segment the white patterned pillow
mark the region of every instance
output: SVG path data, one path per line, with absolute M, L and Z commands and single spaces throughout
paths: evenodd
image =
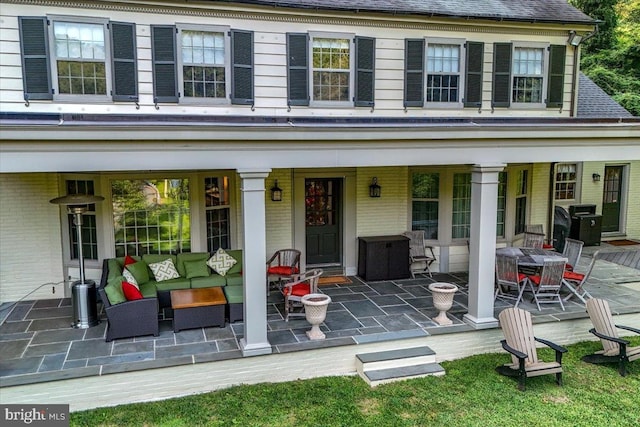
M 168 259 L 161 262 L 153 263 L 149 264 L 149 267 L 153 273 L 156 281 L 159 282 L 172 279 L 179 278 L 180 276 L 172 260 Z
M 130 283 L 131 284 L 137 288 L 139 288 L 139 286 L 135 278 L 131 272 L 125 267 L 123 270 L 123 276 L 126 282 Z
M 237 260 L 229 255 L 220 247 L 212 256 L 207 262 L 207 265 L 220 275 L 225 276 L 228 270 L 232 268 L 237 262 Z

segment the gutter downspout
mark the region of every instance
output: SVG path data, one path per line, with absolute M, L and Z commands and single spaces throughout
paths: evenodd
M 594 31 L 590 33 L 583 37 L 578 46 L 574 46 L 573 57 L 573 74 L 571 88 L 570 113 L 570 117 L 575 117 L 577 112 L 576 110 L 577 102 L 577 97 L 578 75 L 580 67 L 579 65 L 580 57 L 580 50 L 579 46 L 585 41 L 597 34 L 598 30 L 598 26 L 597 22 Z

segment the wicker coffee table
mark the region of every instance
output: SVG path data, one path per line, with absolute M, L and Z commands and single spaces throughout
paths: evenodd
M 173 311 L 173 324 L 174 332 L 186 329 L 198 328 L 212 326 L 225 327 L 225 313 L 226 299 L 223 290 L 219 287 L 177 290 L 171 291 L 171 304 Z

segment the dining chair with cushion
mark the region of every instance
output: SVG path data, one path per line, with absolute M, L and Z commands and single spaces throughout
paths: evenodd
M 600 251 L 596 251 L 593 255 L 588 267 L 584 272 L 577 272 L 579 271 L 564 269 L 563 278 L 565 287 L 569 289 L 570 292 L 565 296 L 564 301 L 567 301 L 576 295 L 585 304 L 587 299 L 592 297 L 584 287 L 594 269 L 596 263 L 599 258 Z
M 587 311 L 594 327 L 588 331 L 599 338 L 604 349 L 593 354 L 582 357 L 583 361 L 596 364 L 607 363 L 617 363 L 620 376 L 625 376 L 627 363 L 636 360 L 640 359 L 640 346 L 629 347 L 630 341 L 620 338 L 616 329 L 623 329 L 640 335 L 640 330 L 632 327 L 615 324 L 607 300 L 592 298 L 586 302 Z
M 561 299 L 560 291 L 563 285 L 563 277 L 565 270 L 566 258 L 554 257 L 556 258 L 545 258 L 543 262 L 542 270 L 540 274 L 530 275 L 528 278 L 532 285 L 533 293 L 533 297 L 536 303 L 538 310 L 541 310 L 540 304 L 558 302 L 564 311 L 565 310 L 562 298 Z
M 511 300 L 515 301 L 514 307 L 517 307 L 522 298 L 523 293 L 528 282 L 528 278 L 525 274 L 520 272 L 518 266 L 518 258 L 504 255 L 496 255 L 496 287 L 494 300 L 498 298 Z
M 266 263 L 266 275 L 267 293 L 269 292 L 271 283 L 275 282 L 280 288 L 284 281 L 291 280 L 293 276 L 300 273 L 300 262 L 301 252 L 296 249 L 282 249 L 275 252 L 272 256 Z
M 585 242 L 576 239 L 566 238 L 565 241 L 565 245 L 562 254 L 563 257 L 567 258 L 567 263 L 565 269 L 569 271 L 573 271 L 577 265 L 579 261 L 582 251 Z
M 525 232 L 531 233 L 544 234 L 543 224 L 528 224 L 526 225 L 525 226 Z M 544 243 L 544 239 L 542 248 L 544 249 L 548 249 L 553 250 L 554 248 L 553 244 L 549 243 Z
M 518 378 L 518 388 L 524 392 L 526 378 L 555 373 L 557 385 L 562 385 L 562 358 L 567 349 L 551 342 L 534 336 L 531 315 L 528 311 L 513 307 L 503 310 L 499 315 L 500 326 L 505 337 L 501 342 L 503 349 L 511 354 L 512 362 L 495 368 L 497 372 L 502 375 Z M 555 362 L 545 362 L 538 359 L 536 342 L 539 342 L 555 350 Z
M 285 321 L 288 322 L 290 316 L 305 316 L 304 310 L 301 301 L 303 296 L 314 293 L 318 293 L 318 282 L 320 277 L 323 273 L 323 269 L 313 269 L 298 275 L 293 275 L 292 281 L 284 282 L 281 288 L 281 292 L 284 298 L 284 313 Z
M 523 247 L 528 248 L 538 248 L 542 249 L 544 244 L 545 235 L 542 233 L 525 232 L 524 235 Z

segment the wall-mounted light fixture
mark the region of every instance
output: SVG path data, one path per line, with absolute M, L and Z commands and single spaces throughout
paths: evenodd
M 371 185 L 369 187 L 369 193 L 370 197 L 375 198 L 376 198 L 380 197 L 381 193 L 381 188 L 378 184 L 377 181 L 377 177 L 373 177 Z
M 276 179 L 275 182 L 274 186 L 270 189 L 271 193 L 271 200 L 277 202 L 283 201 L 282 200 L 282 189 L 278 187 L 278 182 Z
M 599 182 L 601 179 L 601 175 L 598 173 L 593 173 L 592 176 L 593 182 Z
M 574 31 L 570 31 L 568 40 L 568 44 L 575 47 L 579 46 L 583 39 L 583 36 L 579 35 Z

